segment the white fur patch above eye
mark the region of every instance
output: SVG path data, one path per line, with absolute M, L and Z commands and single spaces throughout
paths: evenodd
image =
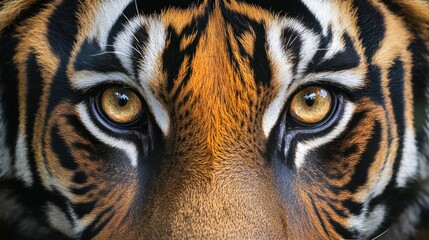
M 339 20 L 338 13 L 338 9 L 334 8 L 334 7 L 330 1 L 323 1 L 305 0 L 301 0 L 313 14 L 314 14 L 318 21 L 321 25 L 323 30 L 323 34 L 326 35 L 328 34 L 328 29 L 330 26 L 332 22 L 337 21 Z
M 139 17 L 135 17 L 127 20 L 129 21 L 124 24 L 124 30 L 120 33 L 118 35 L 115 39 L 114 46 L 115 50 L 115 54 L 130 74 L 135 74 L 135 70 L 133 66 L 133 53 L 137 53 L 143 57 L 143 53 L 138 49 L 133 46 L 133 42 L 136 41 L 140 44 L 140 41 L 144 41 L 144 39 L 139 39 L 135 36 L 135 32 L 137 31 L 139 27 L 144 27 L 145 23 L 145 18 Z
M 108 0 L 101 4 L 103 5 L 98 9 L 100 10 L 96 13 L 96 17 L 94 20 L 95 23 L 94 28 L 90 37 L 92 39 L 97 39 L 98 43 L 102 46 L 104 51 L 107 44 L 108 37 L 112 27 L 121 15 L 123 14 L 124 10 L 133 0 L 120 1 L 114 0 Z
M 285 55 L 283 43 L 281 40 L 282 32 L 283 29 L 281 25 L 276 22 L 270 26 L 267 32 L 267 38 L 269 49 L 269 55 L 273 62 L 274 72 L 275 78 L 279 83 L 281 87 L 278 96 L 274 99 L 265 112 L 263 118 L 263 130 L 267 138 L 271 130 L 276 123 L 279 116 L 280 115 L 287 98 L 286 92 L 289 84 L 293 77 L 292 70 L 292 64 Z
M 89 115 L 87 106 L 83 102 L 77 105 L 76 109 L 79 114 L 82 123 L 91 134 L 99 140 L 110 147 L 118 149 L 124 152 L 127 156 L 132 166 L 136 168 L 138 161 L 138 153 L 136 145 L 131 142 L 109 136 L 96 126 Z
M 80 70 L 72 73 L 71 77 L 72 88 L 80 90 L 86 90 L 101 84 L 106 83 L 120 83 L 124 82 L 131 86 L 136 86 L 133 81 L 131 81 L 129 77 L 125 74 L 121 72 L 116 72 L 104 73 L 95 71 L 87 70 Z
M 170 120 L 169 115 L 165 107 L 152 91 L 152 87 L 156 87 L 157 85 L 162 71 L 161 64 L 162 53 L 165 47 L 166 41 L 166 31 L 164 26 L 159 18 L 154 17 L 152 18 L 148 18 L 146 24 L 149 38 L 143 52 L 142 59 L 142 63 L 139 67 L 138 72 L 138 76 L 140 84 L 143 90 L 143 95 L 149 108 L 162 132 L 166 135 L 168 134 L 170 126 Z

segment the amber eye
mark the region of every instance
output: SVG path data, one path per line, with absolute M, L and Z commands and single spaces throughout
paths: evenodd
M 321 122 L 327 118 L 330 114 L 333 108 L 333 97 L 331 93 L 323 87 L 315 86 L 311 86 L 301 90 L 294 95 L 290 104 L 289 111 L 292 118 L 299 123 L 307 125 L 312 125 L 317 124 Z
M 100 97 L 100 102 L 101 108 L 107 118 L 108 118 L 112 121 L 119 124 L 128 124 L 134 122 L 141 115 L 143 110 L 142 103 L 139 97 L 131 90 L 126 88 L 118 87 L 111 87 L 104 90 Z

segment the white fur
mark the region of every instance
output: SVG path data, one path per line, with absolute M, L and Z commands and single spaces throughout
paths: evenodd
M 76 109 L 82 121 L 81 121 L 86 128 L 91 134 L 102 142 L 108 145 L 113 148 L 116 148 L 121 150 L 126 154 L 129 159 L 132 166 L 136 168 L 138 161 L 137 163 L 138 154 L 137 147 L 131 142 L 120 139 L 115 138 L 110 136 L 106 134 L 93 123 L 89 115 L 87 107 L 84 103 L 78 104 Z
M 324 58 L 325 60 L 330 58 L 335 55 L 335 53 L 342 51 L 344 48 L 344 43 L 341 38 L 342 37 L 343 29 L 342 22 L 339 15 L 339 9 L 333 4 L 329 1 L 301 0 L 307 7 L 315 16 L 318 20 L 322 27 L 323 35 L 327 36 L 330 26 L 333 33 L 333 38 L 328 47 L 326 54 Z
M 73 223 L 73 232 L 76 234 L 80 234 L 88 225 L 88 223 L 79 219 L 77 215 L 74 211 L 70 204 L 68 202 L 67 207 L 68 211 L 72 219 Z
M 292 73 L 292 64 L 288 59 L 284 51 L 284 47 L 281 38 L 282 25 L 274 21 L 274 24 L 270 26 L 267 32 L 268 49 L 269 55 L 273 63 L 274 72 L 273 70 L 274 78 L 281 87 L 280 88 L 278 96 L 274 99 L 268 107 L 264 114 L 263 119 L 263 130 L 266 137 L 268 137 L 270 132 L 272 128 L 276 123 L 279 116 L 286 101 L 287 95 L 285 94 L 293 76 Z
M 170 126 L 170 119 L 167 110 L 151 90 L 151 86 L 157 84 L 156 79 L 157 75 L 161 73 L 161 60 L 162 54 L 166 41 L 166 31 L 164 26 L 159 18 L 154 17 L 147 19 L 148 36 L 149 36 L 148 42 L 143 55 L 143 63 L 140 67 L 139 72 L 139 80 L 144 93 L 143 95 L 156 121 L 162 132 L 166 135 L 168 134 Z
M 48 220 L 51 226 L 58 230 L 64 234 L 72 238 L 73 238 L 77 237 L 74 235 L 73 228 L 71 223 L 68 219 L 66 215 L 59 207 L 54 204 L 50 202 L 48 202 L 46 208 L 46 212 Z
M 291 19 L 285 18 L 280 23 L 284 29 L 288 28 L 296 31 L 299 36 L 302 43 L 300 51 L 300 60 L 298 64 L 296 76 L 294 76 L 295 79 L 299 79 L 303 77 L 302 74 L 307 69 L 308 65 L 312 59 L 319 49 L 318 48 L 320 41 L 319 42 L 320 37 L 316 35 L 313 31 L 307 28 L 301 23 L 295 19 Z M 288 47 L 294 43 L 290 41 L 289 46 L 283 45 L 283 51 L 287 50 Z M 282 44 L 287 44 L 286 42 Z M 283 64 L 279 66 L 281 66 L 285 63 L 281 63 Z
M 304 165 L 306 155 L 312 150 L 328 143 L 332 141 L 342 133 L 345 129 L 353 114 L 355 108 L 354 104 L 350 102 L 346 102 L 343 115 L 333 130 L 327 134 L 319 138 L 314 139 L 303 142 L 299 142 L 297 145 L 296 151 L 295 164 L 298 170 Z
M 316 1 L 312 0 L 301 0 L 307 7 L 315 16 L 318 20 L 318 21 L 321 25 L 323 30 L 323 34 L 326 35 L 328 34 L 328 29 L 332 22 L 333 22 L 339 19 L 338 14 L 339 13 L 338 9 L 334 8 L 334 5 L 329 1 L 320 0 Z
M 372 235 L 379 228 L 385 217 L 386 211 L 386 207 L 383 205 L 379 205 L 374 208 L 372 212 L 368 212 L 368 208 L 367 203 L 360 215 L 350 217 L 348 220 L 348 224 L 351 228 L 356 230 L 360 233 L 358 239 L 365 239 Z
M 101 7 L 99 9 L 94 20 L 95 23 L 94 28 L 90 37 L 93 39 L 97 39 L 98 43 L 105 49 L 109 33 L 112 27 L 120 16 L 122 15 L 124 10 L 129 4 L 132 0 L 119 1 L 115 0 L 108 0 L 103 2 Z
M 416 146 L 415 135 L 414 129 L 410 128 L 406 128 L 405 131 L 403 141 L 403 149 L 402 156 L 399 169 L 397 175 L 396 182 L 398 187 L 405 187 L 408 180 L 412 178 L 416 175 L 418 163 L 417 159 L 418 151 Z
M 137 53 L 142 54 L 138 49 L 134 49 L 132 44 L 136 39 L 134 35 L 138 27 L 142 26 L 145 19 L 140 17 L 136 17 L 128 21 L 125 26 L 125 30 L 120 33 L 116 38 L 114 44 L 115 50 L 123 54 L 116 54 L 119 59 L 123 65 L 128 71 L 130 73 L 134 74 L 134 68 L 133 70 L 132 60 L 133 52 L 139 52 Z
M 365 83 L 365 76 L 358 72 L 353 70 L 344 70 L 340 71 L 328 72 L 312 73 L 308 74 L 300 80 L 300 84 L 316 83 L 322 81 L 334 83 L 348 89 L 357 89 L 363 87 Z
M 79 70 L 81 71 L 76 71 L 70 76 L 73 88 L 81 90 L 85 90 L 103 83 L 110 82 L 125 82 L 133 87 L 133 82 L 126 74 L 119 72 L 102 73 L 94 71 L 88 70 Z
M 15 165 L 15 171 L 16 177 L 23 181 L 26 186 L 31 186 L 33 183 L 33 178 L 31 170 L 29 164 L 27 154 L 28 149 L 27 148 L 26 139 L 26 135 L 22 134 L 21 136 L 19 133 L 16 145 L 15 160 L 16 158 Z

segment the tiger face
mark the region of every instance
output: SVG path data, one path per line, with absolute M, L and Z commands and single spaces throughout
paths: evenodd
M 399 221 L 399 217 L 414 227 L 418 222 L 409 211 L 418 202 L 429 207 L 428 196 L 421 193 L 427 186 L 428 163 L 423 146 L 426 134 L 420 129 L 418 101 L 422 101 L 428 74 L 428 37 L 429 8 L 426 2 L 375 1 L 365 0 L 346 1 L 330 0 L 256 1 L 240 0 L 156 1 L 109 0 L 103 1 L 7 1 L 0 5 L 0 57 L 1 102 L 0 115 L 0 175 L 7 195 L 13 195 L 15 187 L 32 192 L 37 199 L 31 208 L 43 223 L 70 237 L 85 239 L 142 239 L 192 238 L 201 239 L 309 239 L 372 238 L 393 227 L 389 234 L 408 234 Z M 27 206 L 29 199 L 20 199 Z

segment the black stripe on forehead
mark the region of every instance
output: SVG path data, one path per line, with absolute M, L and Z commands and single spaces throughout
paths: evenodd
M 143 0 L 133 0 L 133 4 L 138 6 L 139 11 L 141 11 L 145 14 L 159 13 L 163 10 L 171 8 L 184 9 L 186 9 L 199 5 L 205 1 L 203 0 L 157 0 L 153 1 Z
M 263 22 L 258 22 L 248 16 L 239 13 L 225 7 L 223 2 L 219 2 L 220 10 L 225 23 L 224 29 L 231 27 L 233 34 L 227 36 L 226 43 L 231 63 L 238 69 L 240 65 L 233 52 L 231 41 L 235 41 L 246 33 L 253 31 L 255 35 L 253 52 L 250 55 L 241 44 L 238 44 L 239 52 L 242 58 L 248 58 L 253 71 L 255 81 L 265 86 L 269 85 L 272 75 L 266 50 L 266 34 Z M 167 91 L 171 91 L 175 84 L 175 79 L 179 73 L 179 69 L 185 58 L 189 57 L 188 61 L 192 63 L 199 40 L 206 29 L 209 17 L 214 7 L 211 1 L 206 7 L 204 14 L 196 17 L 178 34 L 172 28 L 168 28 L 168 40 L 169 44 L 164 52 L 163 59 L 163 65 L 167 74 Z M 196 34 L 194 40 L 184 49 L 180 51 L 180 44 L 182 39 L 192 34 Z M 188 82 L 191 75 L 191 71 L 189 66 L 185 75 L 177 89 L 181 89 Z M 173 101 L 177 97 L 178 91 L 173 96 Z M 241 80 L 244 84 L 244 79 Z
M 240 56 L 249 59 L 250 65 L 253 71 L 254 79 L 257 83 L 268 86 L 272 77 L 270 65 L 267 53 L 265 48 L 267 40 L 266 39 L 266 30 L 262 22 L 258 22 L 242 14 L 226 8 L 221 3 L 221 11 L 227 25 L 231 26 L 234 36 L 228 35 L 229 38 L 233 37 L 236 39 L 240 38 L 245 33 L 249 33 L 253 30 L 255 34 L 254 45 L 252 54 L 250 56 L 241 44 L 239 44 Z M 239 60 L 234 58 L 233 50 L 231 44 L 231 40 L 227 39 L 226 43 L 232 63 L 239 69 Z M 228 29 L 226 25 L 224 29 Z
M 103 51 L 97 41 L 93 41 L 85 40 L 82 45 L 78 53 L 74 62 L 74 66 L 75 70 L 89 70 L 107 73 L 108 72 L 113 72 L 117 71 L 126 73 L 126 71 L 119 60 L 114 53 L 111 52 L 115 50 L 108 51 Z
M 307 27 L 318 33 L 322 33 L 322 28 L 319 22 L 311 11 L 301 1 L 297 0 L 260 0 L 262 1 L 254 0 L 238 0 L 238 2 L 242 2 L 263 8 L 275 13 L 297 19 L 303 23 Z
M 175 79 L 178 75 L 181 65 L 186 57 L 189 57 L 189 62 L 192 62 L 193 58 L 194 58 L 198 43 L 201 37 L 207 26 L 209 14 L 212 8 L 209 4 L 205 10 L 205 14 L 195 17 L 180 33 L 176 33 L 171 26 L 167 30 L 168 34 L 167 38 L 169 42 L 164 51 L 162 59 L 163 59 L 163 65 L 164 69 L 167 74 L 167 91 L 170 92 L 173 88 L 175 83 Z M 188 37 L 193 34 L 197 34 L 194 39 L 184 50 L 180 50 L 181 39 Z M 180 84 L 182 86 L 186 85 L 189 80 L 191 73 L 189 68 L 188 68 L 184 78 Z M 176 92 L 173 98 L 177 97 L 178 92 Z

